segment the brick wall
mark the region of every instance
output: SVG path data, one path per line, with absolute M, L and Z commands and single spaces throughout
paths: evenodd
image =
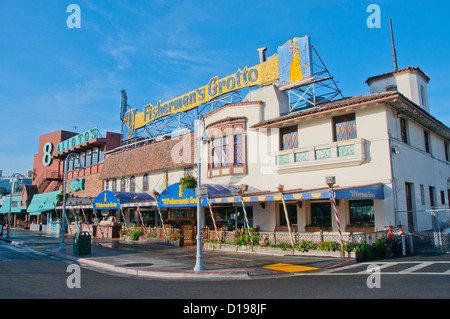
M 129 176 L 142 174 L 160 170 L 165 170 L 173 168 L 179 168 L 193 165 L 196 152 L 196 144 L 193 132 L 184 136 L 158 142 L 133 149 L 111 154 L 106 157 L 100 175 L 101 179 L 117 178 L 124 176 Z

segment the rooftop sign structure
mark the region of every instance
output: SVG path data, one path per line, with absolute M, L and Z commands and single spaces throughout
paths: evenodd
M 126 140 L 137 137 L 137 131 L 154 123 L 161 119 L 181 113 L 190 111 L 221 96 L 249 87 L 274 83 L 279 85 L 280 90 L 289 90 L 310 84 L 315 77 L 313 73 L 312 48 L 309 37 L 307 36 L 300 38 L 294 38 L 278 48 L 278 52 L 267 60 L 250 68 L 246 67 L 238 69 L 236 73 L 220 79 L 215 75 L 203 86 L 171 100 L 164 102 L 158 101 L 155 105 L 151 104 L 146 105 L 141 112 L 131 108 L 125 112 L 122 106 L 121 117 L 123 124 L 123 139 Z M 162 126 L 167 127 L 169 123 L 164 122 Z M 147 128 L 148 133 L 153 130 Z

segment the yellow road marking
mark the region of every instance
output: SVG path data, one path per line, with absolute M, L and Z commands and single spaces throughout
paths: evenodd
M 40 249 L 46 247 L 44 246 L 35 246 L 31 248 L 35 249 Z
M 268 265 L 261 267 L 264 268 L 269 269 L 286 272 L 301 272 L 303 271 L 316 270 L 320 268 L 301 266 L 302 265 L 297 265 L 281 263 L 277 263 L 277 264 Z

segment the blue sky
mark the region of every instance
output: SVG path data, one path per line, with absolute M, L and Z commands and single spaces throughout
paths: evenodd
M 431 79 L 428 89 L 431 114 L 449 126 L 450 95 L 448 82 L 450 43 L 448 15 L 450 11 L 449 2 L 400 0 L 382 1 L 291 1 L 242 0 L 238 1 L 174 0 L 96 0 L 0 0 L 0 108 L 1 112 L 0 167 L 4 175 L 32 169 L 34 154 L 38 152 L 38 139 L 40 135 L 59 130 L 66 130 L 80 133 L 95 126 L 101 131 L 120 132 L 120 91 L 126 88 L 129 105 L 140 110 L 147 104 L 174 98 L 206 84 L 212 76 L 222 77 L 235 73 L 238 68 L 259 64 L 257 48 L 266 47 L 268 56 L 276 53 L 277 47 L 292 38 L 307 35 L 346 96 L 370 93 L 364 82 L 368 77 L 393 71 L 389 18 L 393 21 L 398 62 L 399 68 L 418 65 Z M 81 29 L 69 29 L 66 24 L 68 5 L 77 3 L 81 9 Z M 367 6 L 372 3 L 379 4 L 381 11 L 381 29 L 367 28 Z

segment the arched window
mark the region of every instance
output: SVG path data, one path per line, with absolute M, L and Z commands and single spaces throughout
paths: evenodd
M 122 177 L 120 187 L 120 191 L 125 192 L 126 190 L 126 180 L 127 179 L 123 178 Z
M 245 132 L 246 126 L 246 118 L 231 118 L 227 120 L 208 127 L 208 134 L 211 138 L 209 145 L 209 154 L 208 177 L 213 177 L 227 175 L 243 175 L 247 174 L 246 155 L 246 136 Z
M 117 191 L 117 181 L 115 178 L 112 182 L 112 190 L 113 192 Z

